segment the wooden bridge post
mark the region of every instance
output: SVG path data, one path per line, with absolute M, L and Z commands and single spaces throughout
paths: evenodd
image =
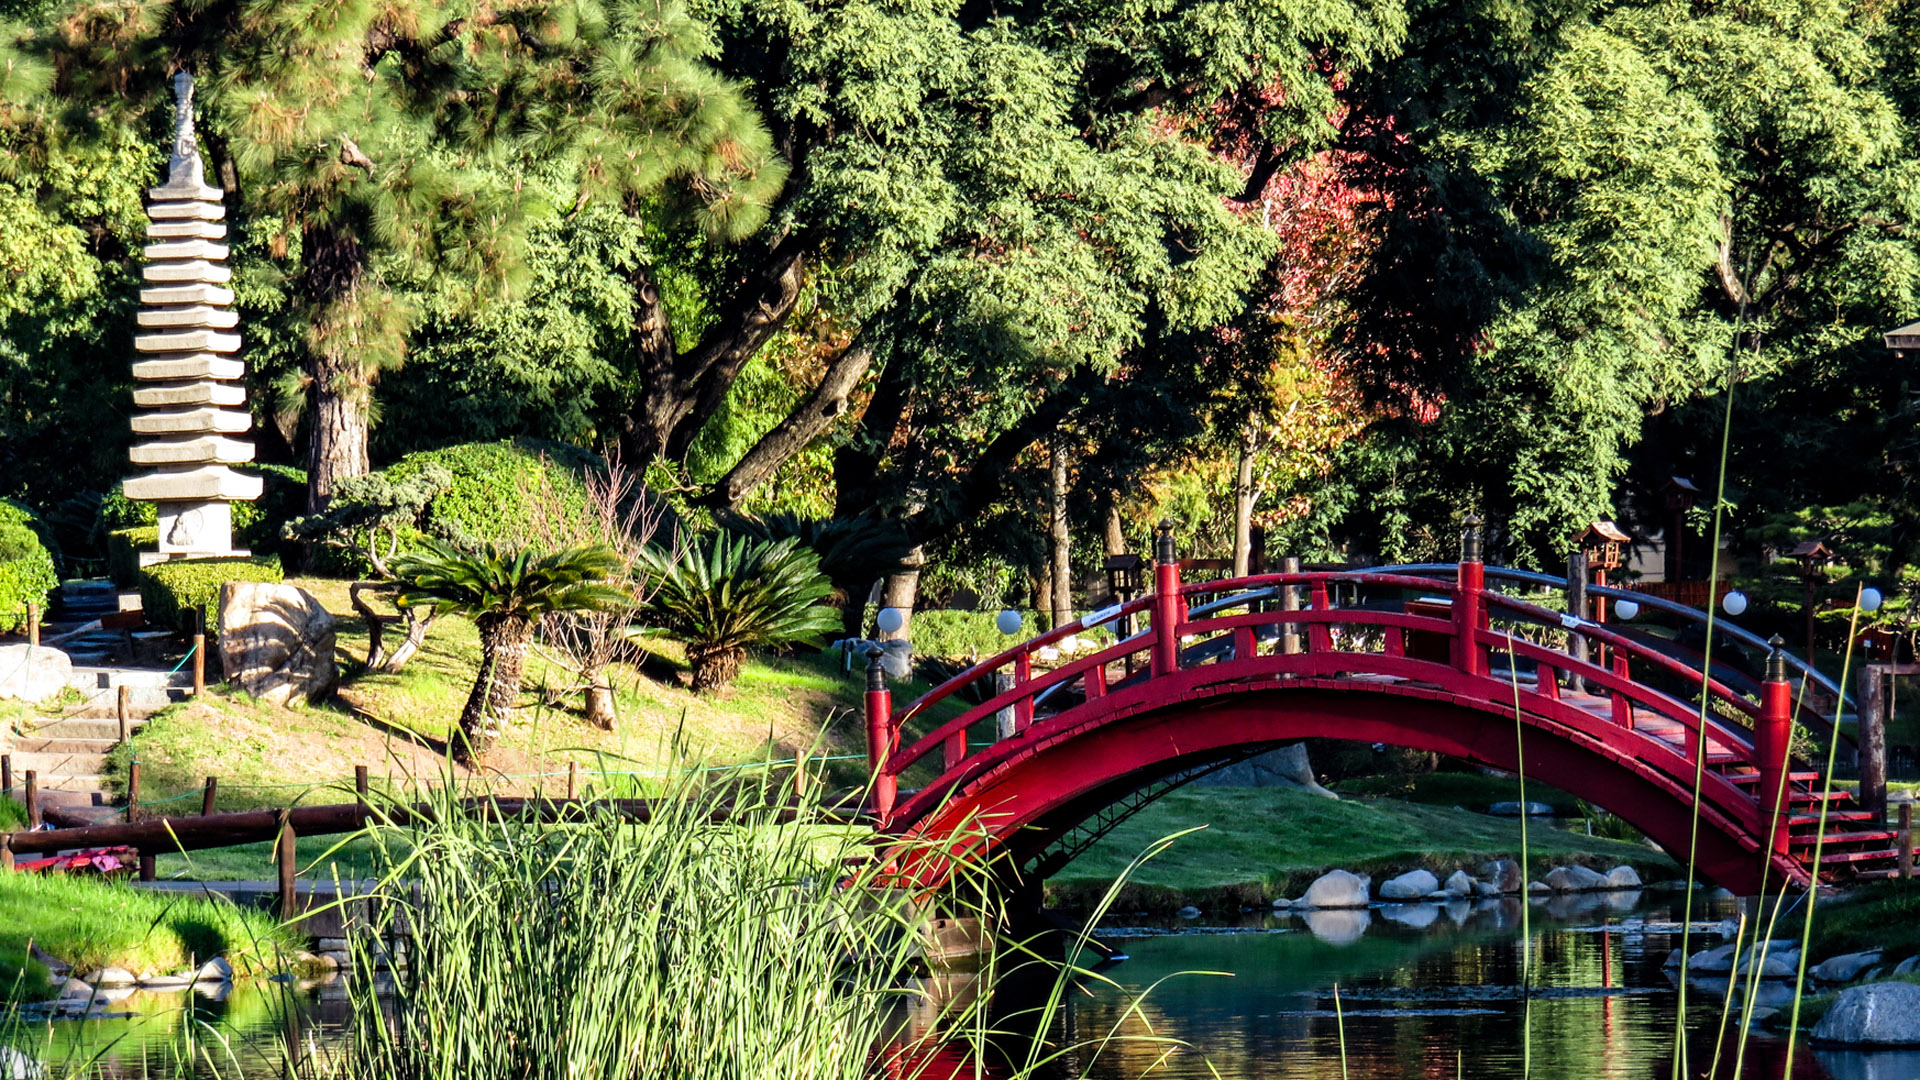
M 1792 735 L 1792 689 L 1788 679 L 1782 638 L 1776 635 L 1771 639 L 1761 697 L 1761 714 L 1755 725 L 1755 748 L 1759 759 L 1759 790 L 1757 794 L 1763 824 L 1770 838 L 1770 850 L 1779 855 L 1789 851 L 1789 827 L 1792 802 L 1787 783 Z
M 1159 524 L 1155 544 L 1155 591 L 1151 612 L 1154 637 L 1151 666 L 1154 677 L 1179 670 L 1180 573 L 1172 531 L 1174 523 L 1164 520 Z
M 1482 622 L 1482 594 L 1484 590 L 1484 564 L 1482 560 L 1481 518 L 1471 513 L 1466 519 L 1462 539 L 1462 553 L 1457 572 L 1457 586 L 1452 605 L 1455 638 L 1453 662 L 1455 667 L 1469 675 L 1486 675 L 1488 671 L 1487 659 L 1476 638 Z
M 1858 801 L 1861 808 L 1875 814 L 1875 821 L 1884 821 L 1887 809 L 1886 786 L 1886 692 L 1888 671 L 1885 665 L 1865 664 L 1856 679 L 1856 695 L 1858 719 L 1856 757 L 1859 780 Z
M 1297 654 L 1302 651 L 1299 624 L 1290 622 L 1283 624 L 1281 639 L 1281 652 L 1288 655 Z M 1288 585 L 1281 588 L 1279 602 L 1281 612 L 1298 612 L 1300 608 L 1300 598 L 1297 586 Z M 1282 571 L 1288 575 L 1301 573 L 1301 560 L 1296 556 L 1286 556 L 1282 563 Z
M 867 682 L 865 705 L 873 811 L 882 826 L 890 819 L 897 794 L 897 777 L 886 773 L 885 768 L 894 749 L 894 728 L 891 717 L 890 695 L 882 662 L 883 651 L 877 648 L 868 651 Z

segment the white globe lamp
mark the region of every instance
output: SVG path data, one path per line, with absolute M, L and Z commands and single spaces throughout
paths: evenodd
M 1620 599 L 1614 605 L 1614 612 L 1621 620 L 1630 621 L 1637 617 L 1641 610 L 1639 602 L 1628 599 Z
M 995 621 L 996 628 L 1004 635 L 1013 635 L 1020 632 L 1023 624 L 1023 617 L 1019 611 L 1009 608 L 1000 612 Z
M 893 607 L 885 607 L 878 612 L 877 623 L 880 632 L 889 634 L 896 633 L 905 625 L 905 616 L 900 609 Z
M 1744 593 L 1738 590 L 1730 590 L 1722 599 L 1721 605 L 1726 614 L 1737 617 L 1745 613 L 1749 606 L 1748 599 Z

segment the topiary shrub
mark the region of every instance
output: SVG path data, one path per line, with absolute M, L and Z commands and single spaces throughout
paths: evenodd
M 209 609 L 209 639 L 217 632 L 217 609 L 221 584 L 230 581 L 280 582 L 284 579 L 280 560 L 272 555 L 232 559 L 178 560 L 155 564 L 141 569 L 138 574 L 138 585 L 148 622 L 183 631 L 192 626 L 188 613 L 204 606 Z
M 606 467 L 598 457 L 573 446 L 524 438 L 491 443 L 461 444 L 408 455 L 382 471 L 386 479 L 403 484 L 432 467 L 442 467 L 451 478 L 447 486 L 430 500 L 424 518 L 424 531 L 467 547 L 497 542 L 516 546 L 541 540 L 534 528 L 543 505 L 557 506 L 562 514 L 586 514 L 589 503 L 584 475 Z M 542 488 L 551 492 L 551 499 L 541 499 Z
M 129 589 L 138 587 L 140 566 L 139 557 L 142 552 L 156 551 L 158 546 L 158 527 L 153 525 L 114 529 L 106 534 L 106 555 L 109 576 L 116 585 Z
M 0 632 L 11 631 L 25 622 L 28 603 L 46 604 L 48 594 L 59 585 L 54 557 L 34 527 L 36 523 L 32 513 L 12 502 L 0 501 Z

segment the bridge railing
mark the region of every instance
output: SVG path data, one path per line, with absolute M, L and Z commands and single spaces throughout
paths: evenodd
M 1481 563 L 1463 559 L 1453 583 L 1406 574 L 1322 571 L 1184 583 L 1169 549 L 1156 560 L 1154 593 L 1084 617 L 1005 650 L 944 682 L 892 716 L 876 668 L 869 694 L 870 760 L 875 776 L 875 811 L 883 821 L 891 819 L 902 774 L 922 765 L 938 770 L 937 789 L 995 766 L 1032 726 L 1046 720 L 1041 701 L 1063 712 L 1126 687 L 1186 670 L 1263 658 L 1259 678 L 1325 678 L 1366 674 L 1432 684 L 1497 704 L 1516 690 L 1531 697 L 1522 708 L 1550 708 L 1541 699 L 1581 710 L 1582 722 L 1601 721 L 1629 733 L 1648 716 L 1680 728 L 1678 751 L 1692 765 L 1704 744 L 1720 755 L 1715 763 L 1755 765 L 1763 776 L 1750 808 L 1757 823 L 1759 792 L 1774 790 L 1785 760 L 1786 732 L 1755 703 L 1715 678 L 1605 627 L 1487 590 Z M 1141 632 L 1052 668 L 1036 669 L 1036 653 L 1093 628 L 1145 613 L 1149 625 Z M 983 700 L 900 748 L 901 727 L 966 687 L 1010 670 L 1012 677 Z M 1493 627 L 1494 619 L 1555 629 L 1586 641 L 1594 662 Z M 1707 707 L 1703 739 L 1700 704 L 1635 679 L 1636 665 L 1751 721 L 1753 731 Z M 1348 606 L 1334 602 L 1341 592 L 1384 599 Z M 1001 717 L 990 738 L 974 742 L 972 729 Z M 1144 655 L 1146 663 L 1116 677 L 1108 669 Z M 1728 798 L 1748 798 L 1716 775 Z M 1532 678 L 1523 684 L 1520 663 L 1533 664 Z

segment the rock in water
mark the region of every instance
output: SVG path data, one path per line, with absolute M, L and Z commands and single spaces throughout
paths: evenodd
M 1176 914 L 1183 919 L 1191 919 L 1198 918 L 1202 913 L 1201 909 L 1191 905 L 1181 907 Z
M 1421 899 L 1438 890 L 1439 882 L 1435 875 L 1423 868 L 1402 874 L 1384 883 L 1380 894 L 1383 899 L 1392 900 L 1410 900 Z
M 1521 869 L 1515 861 L 1510 859 L 1501 859 L 1487 862 L 1480 867 L 1479 878 L 1491 883 L 1500 893 L 1515 893 L 1520 891 L 1525 883 Z
M 1636 871 L 1630 866 L 1622 865 L 1614 868 L 1605 875 L 1610 887 L 1617 889 L 1636 889 L 1642 887 L 1642 882 Z
M 1920 984 L 1890 983 L 1867 984 L 1843 990 L 1814 1030 L 1814 1038 L 1820 1041 L 1863 1045 L 1904 1046 L 1920 1045 Z
M 1323 875 L 1311 884 L 1301 898 L 1294 902 L 1294 907 L 1321 908 L 1343 908 L 1366 907 L 1370 901 L 1369 889 L 1370 878 L 1337 869 Z
M 1347 945 L 1359 940 L 1370 926 L 1371 912 L 1365 908 L 1344 910 L 1317 910 L 1305 912 L 1303 918 L 1309 931 L 1317 940 L 1336 945 Z
M 1488 810 L 1489 815 L 1521 817 L 1521 804 L 1517 800 L 1492 803 Z M 1525 805 L 1527 816 L 1551 816 L 1554 808 L 1550 805 L 1529 800 Z
M 221 594 L 221 661 L 228 676 L 250 695 L 278 705 L 324 699 L 337 683 L 338 673 L 334 660 L 336 620 L 309 592 L 286 584 L 236 581 L 223 584 Z
M 0 699 L 19 699 L 32 704 L 42 703 L 64 690 L 73 677 L 72 664 L 67 654 L 58 649 L 24 644 L 0 645 Z
M 136 986 L 139 980 L 130 972 L 119 967 L 107 967 L 86 976 L 83 981 L 102 988 L 122 988 Z
M 1444 891 L 1452 897 L 1464 897 L 1474 894 L 1476 882 L 1462 870 L 1457 870 L 1448 877 L 1442 887 Z
M 1556 868 L 1548 873 L 1544 879 L 1549 888 L 1556 892 L 1587 891 L 1610 888 L 1609 879 L 1604 875 L 1585 867 L 1575 865 Z
M 0 1080 L 38 1080 L 44 1073 L 43 1066 L 35 1059 L 24 1052 L 10 1046 L 0 1045 Z
M 1882 954 L 1877 951 L 1866 951 L 1835 956 L 1811 968 L 1810 973 L 1816 979 L 1828 982 L 1849 982 L 1856 978 L 1869 967 L 1879 962 Z

